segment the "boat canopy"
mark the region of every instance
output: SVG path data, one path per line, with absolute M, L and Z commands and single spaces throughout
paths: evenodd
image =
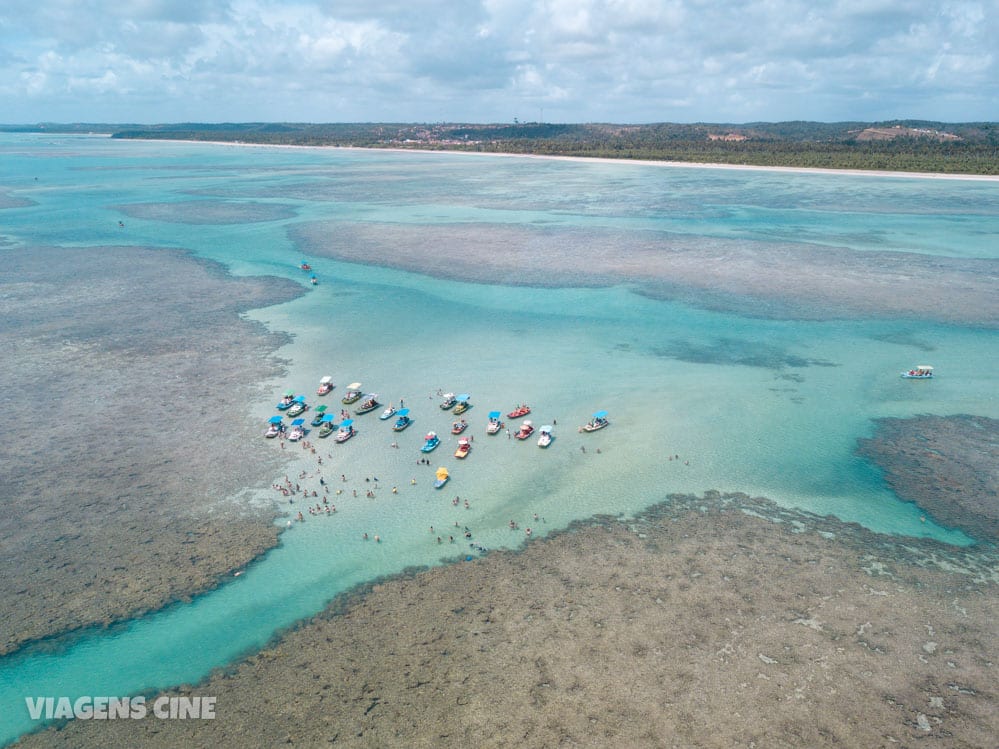
M 344 427 L 351 427 L 353 423 L 353 419 L 345 419 L 341 424 L 341 428 Z
M 466 445 L 470 444 L 468 439 L 466 438 L 460 438 L 458 444 L 461 445 Z
M 332 383 L 333 379 L 331 376 L 325 376 L 320 379 L 320 384 L 328 384 Z
M 304 419 L 302 418 L 295 418 L 291 423 L 292 426 L 300 426 L 304 424 Z
M 608 413 L 606 410 L 601 410 L 593 413 L 593 418 L 598 419 L 603 419 L 607 417 Z
M 532 421 L 530 420 L 526 420 L 522 422 L 522 426 L 526 427 L 532 425 Z
M 922 371 L 932 371 L 934 367 L 927 365 L 919 365 L 915 368 Z
M 397 411 L 396 414 L 401 417 L 407 416 L 409 414 L 410 410 L 409 408 L 402 408 Z
M 426 435 L 425 439 L 430 440 L 436 437 L 437 437 L 436 433 L 431 431 Z
M 448 392 L 443 395 L 444 400 L 445 399 L 450 399 L 455 397 L 453 392 Z
M 361 383 L 357 382 L 348 385 L 347 388 L 350 390 L 359 390 L 361 387 Z
M 456 396 L 456 400 L 460 402 L 466 402 L 470 399 L 470 395 L 468 394 L 460 394 Z
M 294 402 L 303 403 L 305 402 L 305 397 L 304 395 L 300 395 L 294 398 Z
M 318 413 L 322 413 L 326 411 L 328 407 L 328 406 L 324 404 L 317 407 L 316 410 Z
M 501 412 L 499 411 L 493 411 L 489 412 L 488 417 L 491 420 L 497 420 L 501 417 Z
M 277 416 L 273 416 L 269 419 L 269 423 L 274 424 L 278 424 L 282 422 L 283 417 L 279 415 L 275 415 Z
M 334 416 L 330 414 L 327 414 L 322 417 L 321 421 L 326 423 L 333 422 L 334 420 Z
M 545 425 L 540 428 L 541 433 L 542 432 L 546 432 L 550 433 L 552 431 L 553 427 L 550 425 Z
M 443 480 L 447 479 L 449 475 L 446 467 L 439 467 L 436 472 L 436 478 L 439 480 Z

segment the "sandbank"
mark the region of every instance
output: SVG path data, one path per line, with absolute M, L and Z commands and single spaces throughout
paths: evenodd
M 956 549 L 928 541 L 888 538 L 839 521 L 782 509 L 764 499 L 711 493 L 702 497 L 674 497 L 633 519 L 598 518 L 528 544 L 523 553 L 503 552 L 374 584 L 334 602 L 327 611 L 239 665 L 169 694 L 217 697 L 215 720 L 75 721 L 22 739 L 22 747 L 174 747 L 178 746 L 519 747 L 585 746 L 676 747 L 990 746 L 999 732 L 996 687 L 999 649 L 994 612 L 999 576 L 995 550 Z
M 272 278 L 235 279 L 217 265 L 179 251 L 133 247 L 56 248 L 14 247 L 2 251 L 5 271 L 0 287 L 0 406 L 5 414 L 6 433 L 0 447 L 2 565 L 0 631 L 0 653 L 82 627 L 110 624 L 204 590 L 277 543 L 274 506 L 231 501 L 235 494 L 256 481 L 266 488 L 281 465 L 279 457 L 260 443 L 260 425 L 247 423 L 244 406 L 265 396 L 256 383 L 283 372 L 283 365 L 272 354 L 287 338 L 241 317 L 243 311 L 294 298 L 303 290 L 293 282 Z

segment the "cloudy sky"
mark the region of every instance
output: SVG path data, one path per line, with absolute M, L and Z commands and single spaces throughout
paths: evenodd
M 354 121 L 583 122 L 735 122 L 804 119 L 828 121 L 909 118 L 960 121 L 999 120 L 999 0 L 300 0 L 3 0 L 0 11 L 0 122 Z

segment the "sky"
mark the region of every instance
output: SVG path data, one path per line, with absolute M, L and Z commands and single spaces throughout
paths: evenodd
M 213 122 L 278 121 L 311 122 L 612 122 L 616 123 L 922 119 L 954 122 L 999 120 L 999 0 L 300 0 L 4 0 L 0 7 L 0 122 Z

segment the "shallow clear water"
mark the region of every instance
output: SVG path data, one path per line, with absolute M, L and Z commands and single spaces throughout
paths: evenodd
M 336 515 L 292 525 L 277 548 L 221 589 L 107 632 L 95 633 L 52 655 L 28 651 L 0 660 L 0 743 L 31 729 L 24 696 L 122 694 L 196 680 L 248 650 L 261 647 L 274 632 L 316 612 L 337 593 L 376 576 L 471 553 L 462 529 L 472 528 L 474 543 L 491 548 L 521 544 L 525 532 L 509 530 L 510 519 L 541 533 L 595 513 L 633 513 L 673 492 L 742 491 L 882 531 L 966 544 L 963 533 L 940 527 L 888 491 L 876 469 L 854 455 L 857 437 L 870 436 L 874 417 L 966 413 L 999 417 L 995 371 L 999 345 L 994 331 L 893 320 L 809 322 L 744 318 L 641 297 L 626 289 L 540 289 L 443 281 L 411 273 L 317 258 L 288 238 L 288 228 L 305 221 L 435 224 L 453 222 L 636 231 L 652 228 L 696 236 L 830 244 L 852 248 L 994 258 L 999 227 L 999 183 L 696 169 L 455 155 L 226 147 L 202 144 L 119 142 L 103 138 L 0 136 L 4 167 L 1 190 L 36 204 L 2 209 L 5 253 L 33 244 L 181 247 L 228 265 L 236 274 L 274 274 L 305 281 L 297 262 L 308 259 L 323 282 L 295 302 L 252 312 L 252 316 L 295 337 L 279 354 L 290 360 L 290 377 L 270 385 L 312 394 L 321 375 L 335 376 L 334 412 L 345 384 L 357 379 L 388 403 L 404 398 L 416 424 L 398 436 L 374 413 L 356 418 L 360 434 L 345 445 L 318 442 L 332 488 L 347 474 Z M 531 402 L 535 425 L 558 421 L 551 449 L 485 434 L 486 413 Z M 437 389 L 471 393 L 472 455 L 465 461 L 454 460 L 449 415 L 437 408 Z M 454 478 L 442 492 L 431 489 L 432 467 L 417 465 L 422 434 L 431 428 L 445 436 L 432 465 L 448 465 Z M 902 382 L 897 373 L 928 358 L 942 375 L 932 382 Z M 274 476 L 253 476 L 242 501 L 272 501 Z M 575 429 L 599 408 L 610 410 L 611 428 L 580 436 Z M 295 447 L 290 476 L 317 470 L 313 457 Z M 262 424 L 274 411 L 272 399 L 250 407 Z M 376 499 L 364 497 L 364 477 L 379 478 Z

